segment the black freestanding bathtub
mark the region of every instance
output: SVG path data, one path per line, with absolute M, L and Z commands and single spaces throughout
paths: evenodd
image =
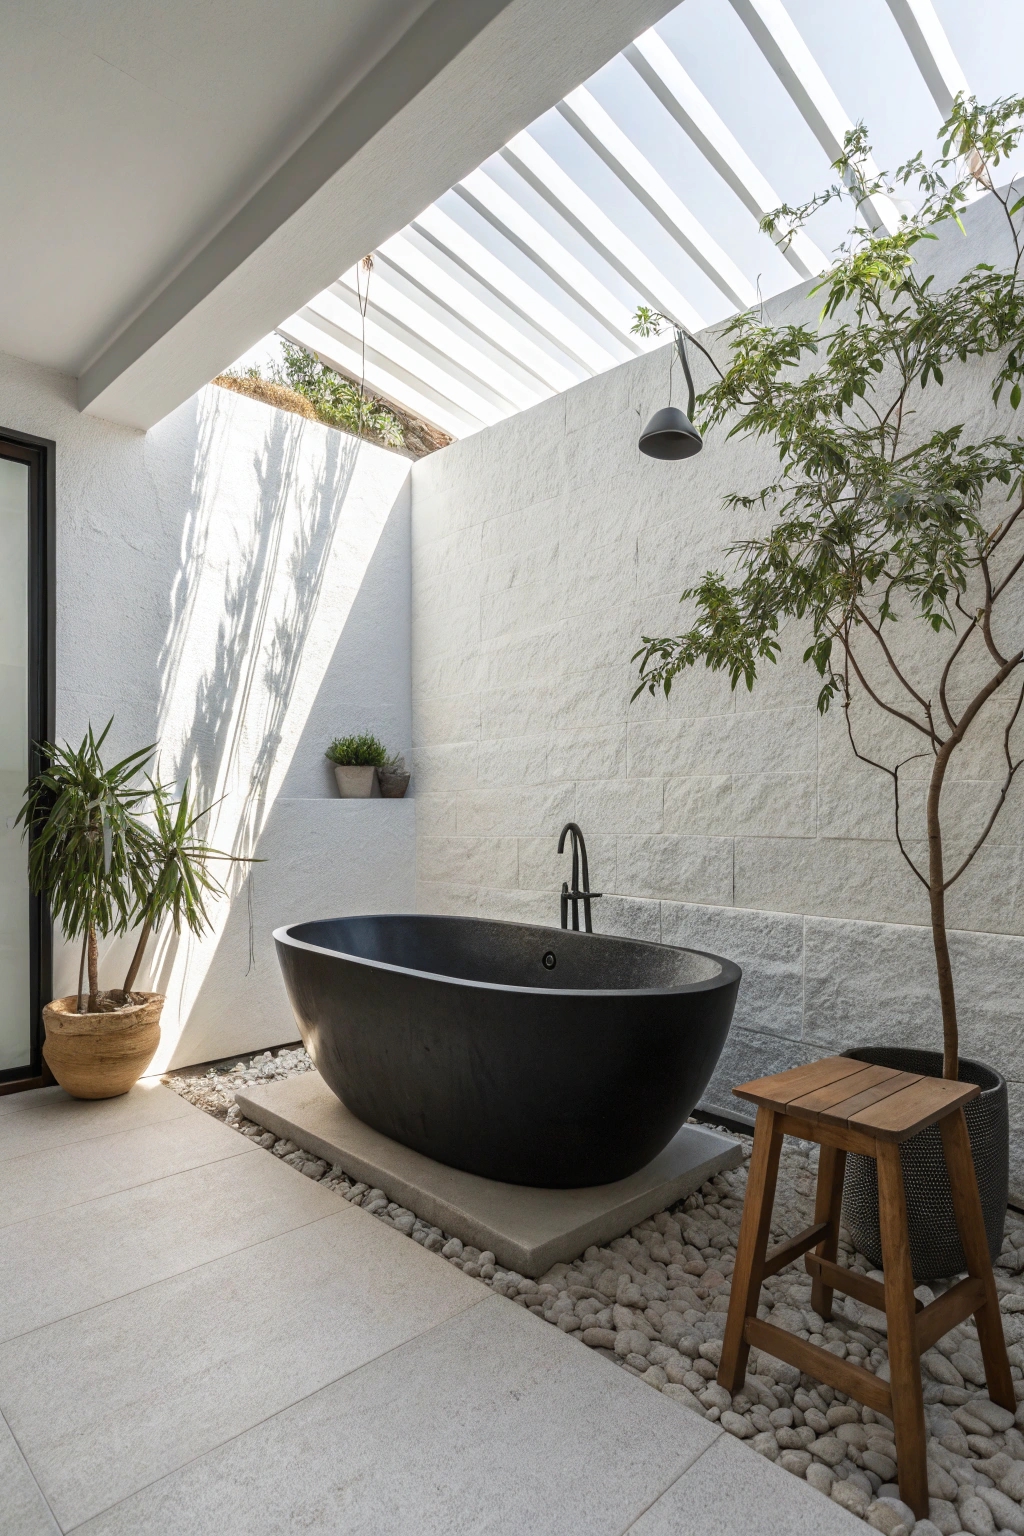
M 278 929 L 273 937 L 304 1044 L 327 1084 L 352 1113 L 379 1132 L 450 1166 L 505 1182 L 546 1187 L 579 1187 L 614 1182 L 640 1169 L 662 1150 L 694 1108 L 713 1073 L 730 1025 L 741 974 L 739 966 L 713 955 L 665 945 L 499 921 L 428 915 L 379 915 L 308 922 Z

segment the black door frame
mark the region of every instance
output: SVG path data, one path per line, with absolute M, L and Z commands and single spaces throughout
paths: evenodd
M 0 456 L 29 465 L 29 535 L 28 610 L 29 624 L 28 757 L 30 776 L 43 767 L 40 743 L 53 740 L 55 693 L 55 442 L 0 427 Z M 30 897 L 30 1004 L 31 1014 L 30 1059 L 28 1070 L 16 1068 L 0 1072 L 0 1095 L 54 1082 L 42 1057 L 42 1008 L 52 995 L 52 926 L 47 904 L 41 896 Z

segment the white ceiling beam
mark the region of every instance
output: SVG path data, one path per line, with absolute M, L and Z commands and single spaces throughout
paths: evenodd
M 671 0 L 428 0 L 417 17 L 323 119 L 306 127 L 301 143 L 278 146 L 275 158 L 254 168 L 254 189 L 212 215 L 210 227 L 153 291 L 125 295 L 125 315 L 79 372 L 78 405 L 96 415 L 146 429 L 168 413 L 336 278 L 337 274 L 407 224 L 422 209 L 616 54 L 640 28 L 651 26 L 671 8 Z
M 446 263 L 435 247 L 430 255 L 404 233 L 385 242 L 376 253 L 377 259 L 386 267 L 400 273 L 496 348 L 529 372 L 552 391 L 559 392 L 580 381 L 582 374 L 571 370 L 526 334 L 526 327 L 517 328 L 499 313 L 497 307 L 484 301 L 453 273 L 465 270 Z M 530 326 L 536 337 L 541 334 Z
M 631 335 L 633 315 L 626 305 L 617 297 L 485 171 L 479 168 L 452 189 L 500 234 L 517 248 L 613 337 L 620 347 L 634 356 L 645 350 Z
M 406 327 L 385 314 L 371 312 L 365 318 L 365 341 L 383 358 L 397 364 L 469 414 L 488 424 L 502 420 L 514 411 L 514 405 Z M 318 295 L 305 308 L 305 314 L 331 321 L 358 339 L 364 332 L 356 295 L 337 284 Z
M 853 124 L 780 0 L 731 0 L 733 8 L 795 104 L 832 164 L 845 152 L 844 139 Z M 859 207 L 865 220 L 876 229 L 892 232 L 899 226 L 899 214 L 886 196 L 863 199 Z M 870 157 L 864 162 L 864 172 L 868 179 L 878 175 L 878 169 Z
M 780 206 L 783 200 L 764 177 L 657 32 L 651 28 L 624 51 L 624 57 L 760 225 L 761 220 Z M 780 229 L 773 238 L 790 265 L 803 278 L 815 277 L 827 268 L 827 259 L 811 238 L 800 230 L 790 236 Z M 566 116 L 566 105 L 586 122 L 585 111 L 593 118 L 593 111 L 582 99 L 590 95 L 583 88 L 570 94 L 559 108 Z M 652 182 L 648 194 L 666 208 L 670 206 Z M 616 130 L 630 149 L 631 142 Z M 666 188 L 676 204 L 680 201 Z
M 945 120 L 950 115 L 956 95 L 970 93 L 966 77 L 930 0 L 888 0 L 888 4 L 941 115 Z
M 506 162 L 623 278 L 651 305 L 691 331 L 703 328 L 705 322 L 693 305 L 641 250 L 572 179 L 527 131 L 516 136 L 501 153 Z M 731 301 L 741 308 L 746 307 L 742 299 L 730 294 Z
M 551 391 L 534 380 L 529 382 L 498 364 L 480 347 L 468 342 L 455 326 L 442 320 L 423 303 L 416 301 L 389 281 L 381 263 L 377 263 L 369 276 L 367 316 L 379 318 L 386 314 L 402 325 L 406 334 L 420 339 L 496 394 L 512 409 L 526 409 L 550 395 Z M 359 302 L 360 286 L 365 297 L 367 291 L 367 279 L 365 273 L 357 277 L 358 268 L 352 268 L 331 287 L 336 292 L 341 285 Z
M 288 341 L 306 348 L 356 381 L 364 377 L 368 390 L 388 396 L 454 437 L 463 437 L 479 430 L 487 424 L 475 416 L 459 409 L 442 394 L 368 347 L 364 358 L 359 338 L 339 326 L 302 309 L 277 328 L 277 333 Z
M 530 322 L 592 376 L 617 364 L 621 359 L 580 327 L 435 204 L 422 212 L 412 224 L 411 228 L 475 277 L 526 321 Z

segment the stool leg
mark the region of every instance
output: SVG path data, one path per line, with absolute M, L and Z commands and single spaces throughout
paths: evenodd
M 834 1263 L 838 1252 L 839 1229 L 847 1153 L 835 1147 L 821 1143 L 814 1215 L 815 1224 L 826 1221 L 830 1224 L 829 1234 L 815 1247 L 815 1255 Z M 812 1281 L 812 1307 L 825 1321 L 832 1317 L 833 1289 L 815 1277 Z
M 897 1453 L 900 1497 L 909 1505 L 918 1519 L 926 1518 L 929 1512 L 923 1399 L 904 1185 L 897 1142 L 876 1142 L 880 1218 L 889 1348 L 892 1409 Z
M 756 1314 L 760 1292 L 783 1135 L 777 1128 L 775 1111 L 761 1105 L 757 1112 L 753 1148 L 733 1275 L 728 1316 L 717 1382 L 732 1394 L 738 1391 L 745 1380 L 749 1346 L 744 1337 L 745 1318 Z
M 969 1275 L 982 1280 L 985 1288 L 985 1301 L 975 1314 L 990 1399 L 1013 1412 L 1017 1408 L 1006 1349 L 974 1166 L 963 1108 L 941 1120 L 940 1127 L 952 1191 L 956 1219 Z

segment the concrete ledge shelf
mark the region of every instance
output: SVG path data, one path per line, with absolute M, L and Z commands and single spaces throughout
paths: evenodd
M 653 1162 L 629 1178 L 608 1185 L 577 1189 L 542 1189 L 495 1182 L 445 1166 L 386 1137 L 359 1121 L 331 1092 L 318 1074 L 309 1073 L 237 1093 L 236 1102 L 247 1117 L 384 1191 L 431 1224 L 483 1250 L 490 1250 L 502 1266 L 535 1278 L 557 1262 L 574 1259 L 590 1245 L 604 1243 L 692 1192 L 718 1171 L 738 1165 L 743 1158 L 739 1143 L 706 1128 L 686 1124 Z

